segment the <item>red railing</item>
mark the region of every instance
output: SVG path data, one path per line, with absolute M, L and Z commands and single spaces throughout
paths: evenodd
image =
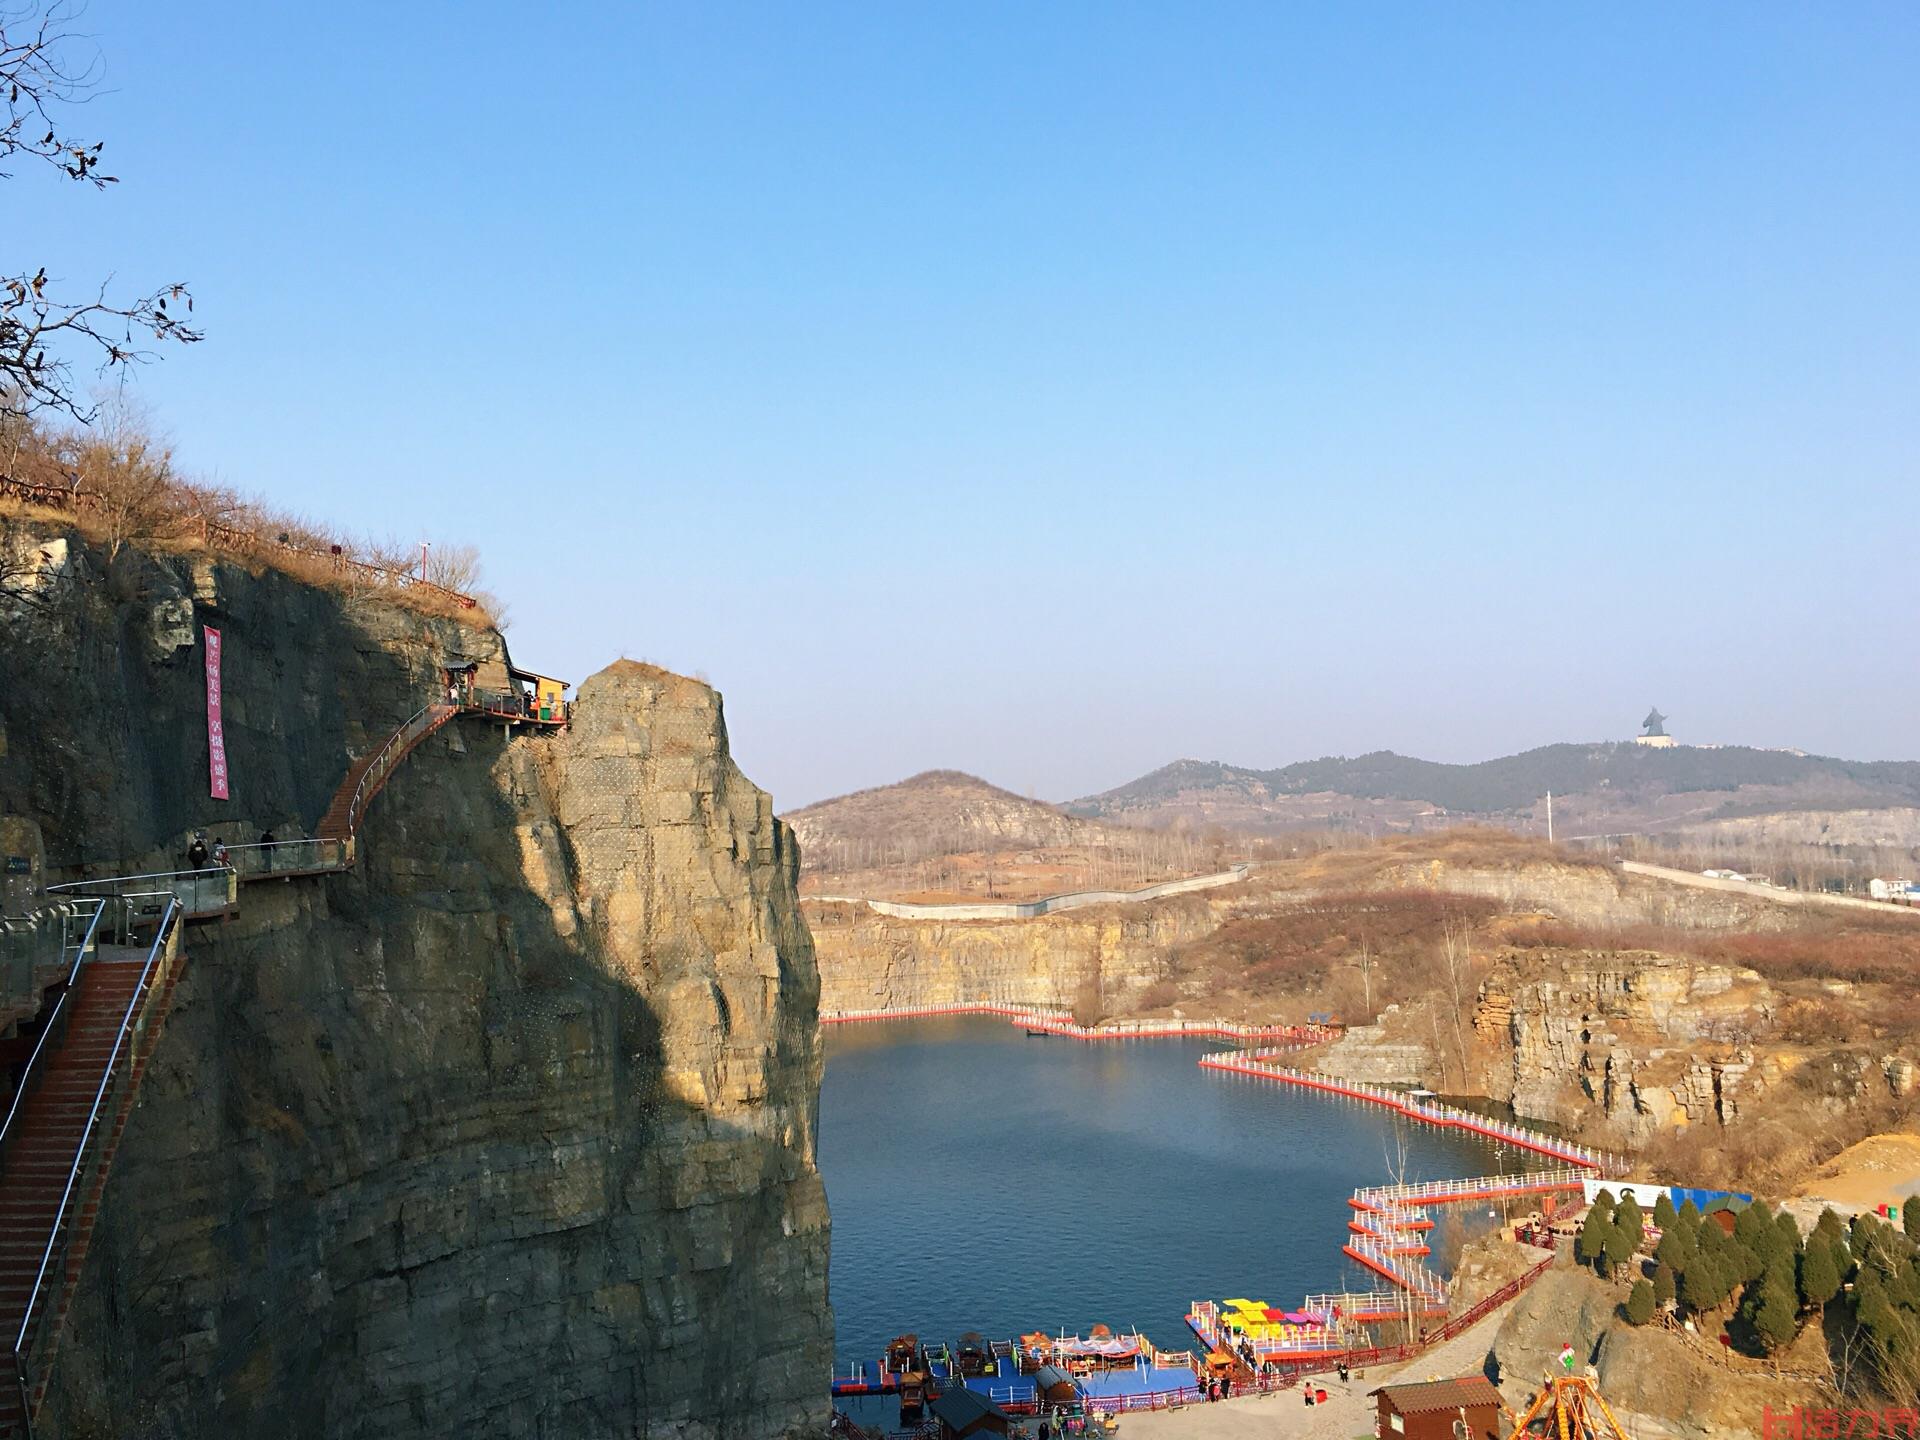
M 1339 1032 L 1318 1025 L 1249 1025 L 1223 1020 L 1117 1020 L 1088 1027 L 1077 1024 L 1068 1013 L 1036 1006 L 989 1001 L 971 1001 L 938 1005 L 823 1011 L 819 1018 L 823 1025 L 962 1015 L 991 1015 L 1055 1037 L 1089 1040 L 1181 1038 L 1211 1038 L 1244 1041 L 1277 1041 L 1286 1043 L 1257 1052 L 1234 1052 L 1267 1055 L 1326 1042 Z

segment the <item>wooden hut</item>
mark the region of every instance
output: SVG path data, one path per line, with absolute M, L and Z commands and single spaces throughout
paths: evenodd
M 938 1426 L 939 1440 L 963 1440 L 967 1437 L 992 1435 L 1007 1436 L 1010 1431 L 1010 1419 L 1006 1412 L 979 1392 L 957 1387 L 944 1390 L 928 1405 Z
M 1383 1440 L 1500 1440 L 1500 1396 L 1494 1385 L 1481 1374 L 1428 1382 L 1384 1386 L 1369 1392 L 1379 1402 L 1376 1435 Z

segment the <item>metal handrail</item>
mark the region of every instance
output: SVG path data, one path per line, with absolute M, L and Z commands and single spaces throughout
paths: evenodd
M 238 874 L 232 865 L 224 864 L 199 869 L 128 876 L 102 877 L 65 883 L 49 890 L 72 896 L 104 894 L 121 898 L 151 898 L 167 893 L 178 899 L 189 918 L 229 912 L 236 905 Z
M 124 876 L 103 877 L 62 883 L 45 887 L 47 893 L 80 893 L 87 887 L 105 885 L 118 885 L 150 880 L 159 881 L 204 877 L 222 873 L 231 867 L 209 866 L 198 869 L 167 872 L 154 872 Z M 171 892 L 150 891 L 138 893 L 150 896 Z
M 390 735 L 363 772 L 349 801 L 346 824 L 349 835 L 356 830 L 363 802 L 371 796 L 367 793 L 368 781 L 383 780 L 399 757 L 389 754 L 399 747 L 404 748 L 425 731 L 424 721 L 439 711 L 454 712 L 458 707 L 442 703 L 435 703 L 424 707 Z
M 30 1440 L 32 1434 L 30 1388 L 26 1383 L 28 1340 L 47 1275 L 62 1240 L 62 1225 L 99 1124 L 99 1117 L 129 1034 L 135 1028 L 135 1014 L 145 1000 L 151 999 L 153 973 L 173 935 L 182 904 L 170 891 L 164 893 L 168 901 L 140 977 L 129 1000 L 80 1139 L 35 1281 L 26 1301 L 21 1327 L 12 1344 L 15 1367 L 23 1393 L 23 1420 Z
M 107 902 L 102 898 L 98 902 L 77 949 L 62 992 L 44 1026 L 16 1087 L 5 1121 L 0 1123 L 0 1172 L 4 1172 L 4 1157 L 15 1118 L 29 1091 L 37 1082 L 37 1069 L 50 1037 L 63 1029 L 66 1006 L 85 958 L 94 945 L 96 933 Z
M 279 856 L 311 854 L 315 863 L 305 866 L 294 864 L 287 866 L 287 870 L 316 869 L 344 869 L 348 867 L 347 852 L 348 842 L 337 837 L 316 836 L 270 842 L 228 845 L 227 852 L 231 866 L 243 880 L 277 875 L 276 861 Z

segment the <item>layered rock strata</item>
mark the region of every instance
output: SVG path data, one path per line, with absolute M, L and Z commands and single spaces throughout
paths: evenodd
M 1772 989 L 1753 971 L 1643 951 L 1583 952 L 1514 952 L 1497 965 L 1480 986 L 1474 1019 L 1477 1034 L 1510 1054 L 1506 1098 L 1519 1115 L 1577 1126 L 1602 1114 L 1630 1138 L 1642 1142 L 1662 1130 L 1705 1122 L 1725 1124 L 1737 1118 L 1741 1103 L 1776 1077 L 1754 1073 L 1751 1038 L 1771 1030 L 1778 1001 Z
M 822 1010 L 898 1009 L 982 1001 L 1057 1007 L 1090 1007 L 1102 1014 L 1125 1014 L 1137 1009 L 1155 986 L 1169 976 L 1173 950 L 1216 929 L 1219 921 L 1210 903 L 1198 897 L 1180 897 L 1134 906 L 1103 906 L 1031 919 L 951 922 L 907 919 L 882 915 L 859 903 L 804 901 L 819 958 Z
M 352 873 L 246 885 L 238 919 L 189 931 L 186 979 L 118 1153 L 40 1427 L 48 1435 L 419 1438 L 459 1433 L 560 1437 L 762 1437 L 821 1433 L 831 1349 L 825 1197 L 813 1161 L 818 1082 L 817 972 L 796 899 L 792 837 L 729 759 L 718 696 L 694 681 L 624 663 L 584 683 L 570 732 L 507 738 L 497 725 L 462 719 L 421 745 L 371 807 Z M 444 663 L 500 653 L 498 635 L 207 561 L 103 554 L 75 541 L 0 629 L 0 804 L 41 822 L 49 866 L 66 875 L 173 859 L 196 825 L 235 841 L 311 823 L 355 755 L 433 696 Z M 223 628 L 231 801 L 208 800 L 199 626 Z

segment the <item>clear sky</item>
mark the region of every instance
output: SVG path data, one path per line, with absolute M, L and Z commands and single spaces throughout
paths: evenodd
M 4 185 L 8 254 L 75 282 L 114 271 L 129 288 L 190 279 L 209 340 L 142 373 L 139 385 L 193 469 L 368 532 L 479 544 L 520 661 L 578 678 L 623 653 L 705 675 L 724 691 L 738 759 L 785 807 L 942 765 L 1055 799 L 1111 786 L 1182 754 L 1259 765 L 1374 749 L 1470 760 L 1550 741 L 1624 736 L 1657 703 L 1678 735 L 1872 757 L 1920 756 L 1915 560 L 1920 543 L 1920 12 L 1914 5 L 788 4 L 90 4 L 106 90 L 83 116 L 123 183 L 101 196 L 20 176 Z

